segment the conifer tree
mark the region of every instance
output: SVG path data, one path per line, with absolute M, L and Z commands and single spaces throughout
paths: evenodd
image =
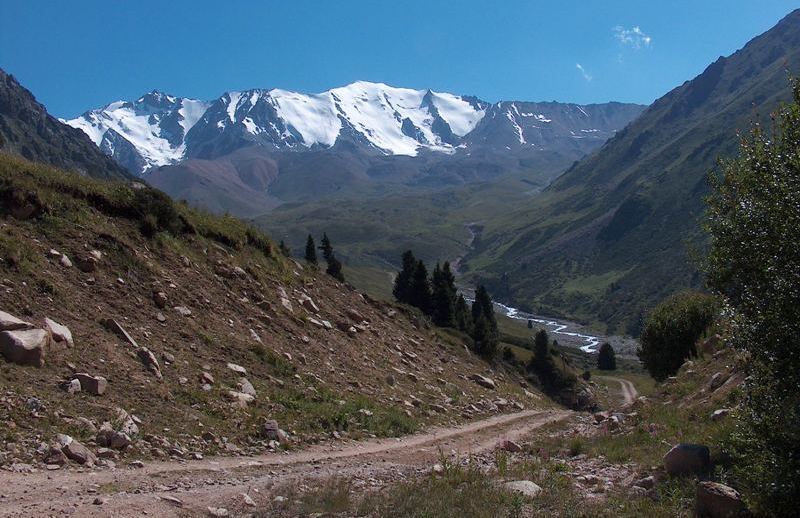
M 465 299 L 461 293 L 456 299 L 455 310 L 455 317 L 456 327 L 461 331 L 470 334 L 472 333 L 473 327 L 471 312 L 468 307 Z
M 317 265 L 318 261 L 316 253 L 316 246 L 313 237 L 309 233 L 307 240 L 305 252 L 305 259 L 309 264 L 313 265 Z
M 422 260 L 418 260 L 411 280 L 411 287 L 410 291 L 411 297 L 410 303 L 421 310 L 424 314 L 430 314 L 431 304 L 431 293 L 427 270 Z
M 289 249 L 283 240 L 281 240 L 279 244 L 279 250 L 281 254 L 287 257 L 288 257 L 292 254 L 291 253 Z
M 488 358 L 492 357 L 496 352 L 499 339 L 499 333 L 492 303 L 490 296 L 484 286 L 480 285 L 476 288 L 475 300 L 472 306 L 473 332 L 473 338 L 475 342 L 476 353 Z
M 323 257 L 326 262 L 330 262 L 330 260 L 333 256 L 333 249 L 329 239 L 326 233 L 323 233 L 323 236 L 321 242 L 320 250 L 322 250 Z
M 329 239 L 326 233 L 323 233 L 320 249 L 322 250 L 323 256 L 327 264 L 326 273 L 337 279 L 341 282 L 345 282 L 344 276 L 342 270 L 342 264 L 335 256 L 333 248 Z
M 454 278 L 450 270 L 449 263 L 445 262 L 443 268 L 437 263 L 432 276 L 432 317 L 435 324 L 441 327 L 455 327 L 455 301 L 456 303 Z
M 398 302 L 409 304 L 411 303 L 411 284 L 414 273 L 416 269 L 416 259 L 410 249 L 402 254 L 402 269 L 396 276 L 393 289 L 393 294 Z
M 539 329 L 534 338 L 534 352 L 536 360 L 542 362 L 546 361 L 549 357 L 549 337 L 545 329 Z
M 599 349 L 597 363 L 598 369 L 603 370 L 616 370 L 616 363 L 615 352 L 612 346 L 608 342 L 604 342 Z

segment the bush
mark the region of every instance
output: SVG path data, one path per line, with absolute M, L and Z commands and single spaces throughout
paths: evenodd
M 608 342 L 604 342 L 601 346 L 598 353 L 597 365 L 599 370 L 616 370 L 616 363 L 615 352 L 612 346 Z
M 647 315 L 640 341 L 638 356 L 650 374 L 657 380 L 661 381 L 675 374 L 686 359 L 697 355 L 696 343 L 713 321 L 716 311 L 716 299 L 709 295 L 696 292 L 682 292 L 666 299 Z

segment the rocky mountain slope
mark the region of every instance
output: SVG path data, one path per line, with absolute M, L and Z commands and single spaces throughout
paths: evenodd
M 602 143 L 641 112 L 642 106 L 617 103 L 584 106 L 558 103 L 504 102 L 491 104 L 472 97 L 422 90 L 392 87 L 385 84 L 360 81 L 317 94 L 306 94 L 276 89 L 257 89 L 226 93 L 210 102 L 177 97 L 154 91 L 134 101 L 120 101 L 89 111 L 67 123 L 86 132 L 100 148 L 134 173 L 141 174 L 159 166 L 173 164 L 186 159 L 215 159 L 245 147 L 257 146 L 269 151 L 301 151 L 351 147 L 370 154 L 415 156 L 427 152 L 468 154 L 481 150 L 518 153 L 522 150 L 586 151 Z
M 37 102 L 33 95 L 18 83 L 14 77 L 0 69 L 0 151 L 19 154 L 31 160 L 35 160 L 78 171 L 89 176 L 109 178 L 130 178 L 131 176 L 126 170 L 97 149 L 84 133 L 63 124 L 48 114 L 43 106 Z
M 569 169 L 542 194 L 517 210 L 487 221 L 466 264 L 495 294 L 533 310 L 605 322 L 611 331 L 636 333 L 643 310 L 677 289 L 701 283 L 690 254 L 692 247 L 702 247 L 704 239 L 700 226 L 707 191 L 706 174 L 715 167 L 716 158 L 734 153 L 737 143 L 736 129 L 745 129 L 755 116 L 766 122 L 770 111 L 790 96 L 787 70 L 796 73 L 800 70 L 800 11 L 794 12 L 731 56 L 718 59 L 699 76 L 668 93 L 593 154 Z
M 215 451 L 233 454 L 271 451 L 315 442 L 369 436 L 398 436 L 433 423 L 449 423 L 543 404 L 539 395 L 522 388 L 518 375 L 499 366 L 493 367 L 468 352 L 460 338 L 429 328 L 421 318 L 406 309 L 375 301 L 321 273 L 279 256 L 273 243 L 261 233 L 232 218 L 220 218 L 197 212 L 137 183 L 127 184 L 100 181 L 0 154 L 0 327 L 0 418 L 4 447 L 0 457 L 2 467 L 24 471 L 73 463 L 105 465 L 155 457 L 198 458 Z

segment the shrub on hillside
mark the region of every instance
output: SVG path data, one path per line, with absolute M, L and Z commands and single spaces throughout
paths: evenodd
M 736 431 L 727 449 L 735 462 L 731 479 L 746 493 L 758 514 L 766 516 L 796 516 L 800 493 L 800 392 L 796 386 L 800 375 L 800 350 L 797 345 L 800 334 L 800 182 L 800 82 L 792 80 L 793 103 L 782 107 L 773 121 L 773 132 L 766 132 L 756 123 L 748 136 L 741 140 L 739 158 L 721 163 L 721 174 L 710 177 L 714 191 L 709 199 L 709 218 L 707 227 L 712 239 L 707 271 L 709 285 L 723 296 L 731 327 L 729 344 L 747 353 L 748 381 Z
M 675 374 L 686 359 L 697 355 L 696 343 L 713 321 L 716 311 L 716 302 L 713 296 L 696 292 L 682 292 L 667 298 L 647 315 L 640 341 L 638 356 L 650 374 L 659 381 Z

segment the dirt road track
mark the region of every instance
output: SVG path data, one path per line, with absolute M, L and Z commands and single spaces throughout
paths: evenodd
M 564 419 L 571 412 L 560 410 L 528 410 L 512 414 L 506 414 L 456 427 L 435 429 L 421 434 L 401 438 L 321 445 L 297 452 L 268 454 L 254 457 L 221 457 L 192 461 L 147 462 L 144 468 L 132 468 L 120 465 L 119 469 L 91 471 L 59 470 L 25 474 L 0 471 L 0 516 L 158 516 L 206 515 L 207 506 L 226 506 L 230 503 L 242 501 L 241 493 L 248 493 L 257 503 L 272 499 L 269 489 L 279 482 L 339 476 L 378 476 L 387 472 L 406 473 L 427 469 L 437 460 L 440 452 L 477 453 L 491 449 L 501 440 L 518 438 L 543 425 Z M 98 498 L 104 499 L 101 505 L 92 504 Z
M 638 392 L 633 383 L 628 380 L 622 378 L 607 376 L 597 376 L 610 381 L 619 382 L 621 389 L 621 394 L 623 399 L 622 406 L 629 406 L 635 401 L 638 396 Z

